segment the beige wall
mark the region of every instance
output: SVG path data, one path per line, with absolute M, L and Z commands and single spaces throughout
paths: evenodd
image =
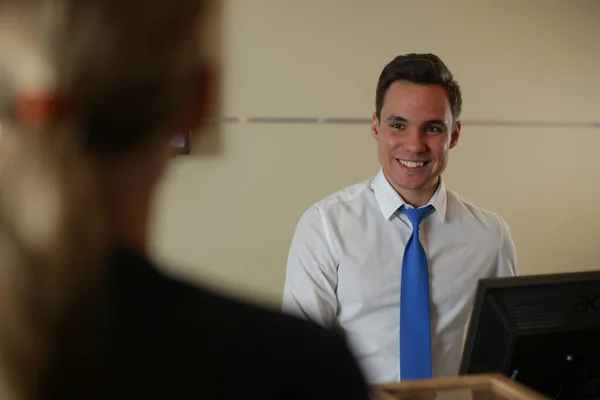
M 409 52 L 435 52 L 446 61 L 462 85 L 464 98 L 463 133 L 458 147 L 453 151 L 445 179 L 453 189 L 505 217 L 511 227 L 524 274 L 580 270 L 600 267 L 600 248 L 596 248 L 600 230 L 600 162 L 595 159 L 600 143 L 600 128 L 564 127 L 561 123 L 600 122 L 600 0 L 423 1 L 375 0 L 227 0 L 222 3 L 221 53 L 223 62 L 221 116 L 329 117 L 369 118 L 373 110 L 374 89 L 380 69 L 397 54 Z M 155 253 L 189 279 L 203 280 L 227 292 L 277 305 L 281 296 L 288 246 L 299 215 L 313 202 L 346 185 L 368 178 L 379 169 L 368 125 L 232 124 L 219 126 L 219 152 L 176 158 L 160 192 L 154 227 Z M 538 121 L 549 126 L 492 126 L 469 124 L 469 121 Z

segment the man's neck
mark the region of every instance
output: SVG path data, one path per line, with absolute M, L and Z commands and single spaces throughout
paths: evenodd
M 402 198 L 405 203 L 411 206 L 416 208 L 424 206 L 428 204 L 433 196 L 435 192 L 436 188 L 435 188 L 430 192 L 422 192 L 416 193 L 413 191 L 407 191 L 399 192 L 400 197 Z
M 408 190 L 398 187 L 394 184 L 388 179 L 391 185 L 396 191 L 405 203 L 411 206 L 416 208 L 421 207 L 426 205 L 430 202 L 438 188 L 441 182 L 441 178 L 438 177 L 437 183 L 429 187 L 417 190 Z

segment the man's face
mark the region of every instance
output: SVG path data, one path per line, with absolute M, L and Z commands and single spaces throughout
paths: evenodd
M 378 156 L 387 179 L 409 205 L 420 206 L 427 203 L 435 191 L 441 174 L 446 168 L 449 150 L 457 145 L 460 132 L 460 123 L 453 121 L 450 104 L 445 89 L 438 85 L 422 85 L 404 81 L 396 81 L 389 88 L 382 107 L 380 119 L 373 114 L 372 133 L 378 144 Z

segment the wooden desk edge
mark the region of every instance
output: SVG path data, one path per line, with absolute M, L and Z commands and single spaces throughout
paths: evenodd
M 515 400 L 547 400 L 549 399 L 528 388 L 499 374 L 492 374 L 488 375 L 478 375 L 464 376 L 449 378 L 438 378 L 430 380 L 378 384 L 373 386 L 374 393 L 382 400 L 392 399 L 394 395 L 401 395 L 416 394 L 426 392 L 466 389 L 473 390 L 489 390 L 508 397 Z
M 374 386 L 379 389 L 388 392 L 401 393 L 428 390 L 451 390 L 463 388 L 491 388 L 495 379 L 502 378 L 502 375 L 470 375 L 472 376 L 467 376 L 443 378 L 438 378 L 430 380 L 425 380 L 378 384 Z

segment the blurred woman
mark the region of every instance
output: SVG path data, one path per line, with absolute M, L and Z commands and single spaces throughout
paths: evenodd
M 367 399 L 367 391 L 363 378 L 345 344 L 332 333 L 295 319 L 228 299 L 160 274 L 148 257 L 148 224 L 154 189 L 168 161 L 170 133 L 193 128 L 205 117 L 206 105 L 210 103 L 210 78 L 200 53 L 201 0 L 1 0 L 0 5 L 0 319 L 0 399 L 151 399 L 222 398 Z

